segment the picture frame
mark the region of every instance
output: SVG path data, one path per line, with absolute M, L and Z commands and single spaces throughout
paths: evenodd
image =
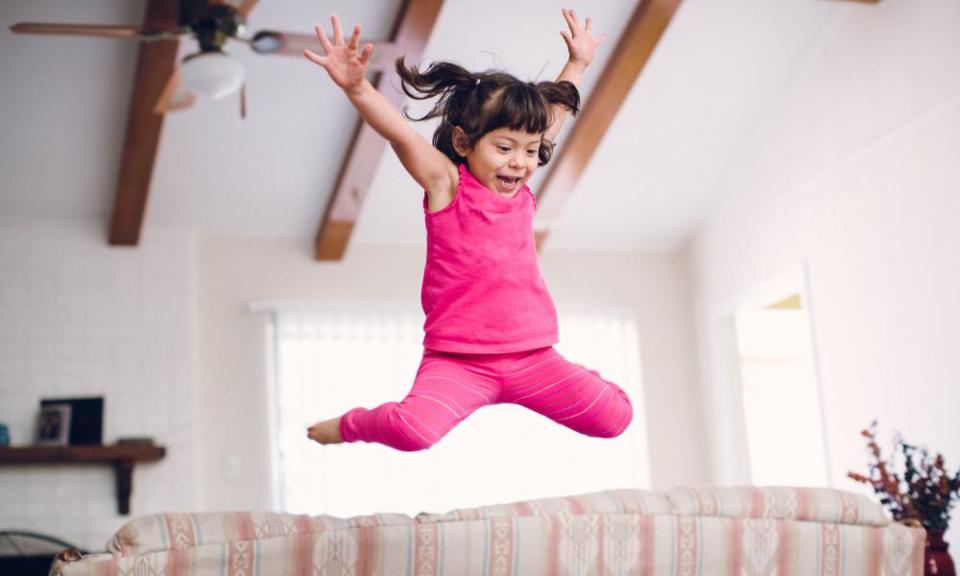
M 71 404 L 49 404 L 41 406 L 37 426 L 37 445 L 44 446 L 69 446 L 69 439 L 72 408 Z
M 41 407 L 49 405 L 69 405 L 71 409 L 71 415 L 69 424 L 68 445 L 102 445 L 103 414 L 104 408 L 104 396 L 94 397 L 75 397 L 45 398 L 40 400 Z

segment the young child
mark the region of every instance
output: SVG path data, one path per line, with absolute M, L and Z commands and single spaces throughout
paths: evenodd
M 526 83 L 499 71 L 472 73 L 452 63 L 436 62 L 423 72 L 396 62 L 404 92 L 415 99 L 439 98 L 432 110 L 419 120 L 440 117 L 431 147 L 364 77 L 373 45 L 360 46 L 360 25 L 356 26 L 346 44 L 336 15 L 332 18 L 333 43 L 318 25 L 317 33 L 326 54 L 322 57 L 306 49 L 305 57 L 324 68 L 370 126 L 387 139 L 410 175 L 425 190 L 424 207 L 427 232 L 427 256 L 422 289 L 425 324 L 424 354 L 411 391 L 401 402 L 389 402 L 373 409 L 356 408 L 337 418 L 319 422 L 308 428 L 308 437 L 322 444 L 359 441 L 376 442 L 404 451 L 427 449 L 478 408 L 497 403 L 514 403 L 527 407 L 585 435 L 608 438 L 622 434 L 632 419 L 632 405 L 622 389 L 593 372 L 566 360 L 552 348 L 558 340 L 556 310 L 539 271 L 533 229 L 535 198 L 526 184 L 537 168 L 549 162 L 555 137 L 568 114 L 578 112 L 579 96 L 576 86 L 602 38 L 593 36 L 589 17 L 582 28 L 573 10 L 562 10 L 569 30 L 561 32 L 570 56 L 556 82 Z

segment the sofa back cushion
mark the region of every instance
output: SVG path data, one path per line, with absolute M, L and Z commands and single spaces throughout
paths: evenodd
M 671 512 L 671 504 L 663 494 L 649 491 L 634 489 L 615 489 L 601 492 L 562 497 L 545 498 L 472 508 L 460 509 L 441 514 L 423 513 L 416 516 L 417 523 L 443 522 L 501 517 L 625 513 L 650 515 L 657 514 L 666 514 Z
M 673 510 L 676 514 L 726 517 L 763 518 L 874 526 L 885 526 L 888 521 L 881 506 L 865 496 L 835 489 L 798 487 L 764 487 L 743 486 L 739 487 L 689 487 L 672 489 L 667 495 Z

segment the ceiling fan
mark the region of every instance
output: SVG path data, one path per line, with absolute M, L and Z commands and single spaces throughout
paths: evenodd
M 223 48 L 229 40 L 246 43 L 256 54 L 300 57 L 304 48 L 321 49 L 316 35 L 272 30 L 261 30 L 250 36 L 246 35 L 245 23 L 250 12 L 259 0 L 179 0 L 177 7 L 177 23 L 168 27 L 155 28 L 140 26 L 22 22 L 9 26 L 13 33 L 28 34 L 75 35 L 137 40 L 146 42 L 179 40 L 182 36 L 191 35 L 197 40 L 199 50 L 185 57 L 169 78 L 154 107 L 157 114 L 188 108 L 195 102 L 197 94 L 216 99 L 241 91 L 241 115 L 245 108 L 243 87 L 244 71 L 241 64 L 227 55 Z M 376 69 L 392 59 L 392 46 L 380 43 L 374 52 L 377 56 L 376 62 L 371 61 L 371 68 Z

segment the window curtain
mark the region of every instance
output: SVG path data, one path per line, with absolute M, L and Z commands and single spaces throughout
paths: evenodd
M 569 359 L 596 370 L 625 389 L 634 403 L 635 420 L 621 437 L 606 440 L 584 437 L 529 410 L 513 405 L 499 405 L 480 409 L 429 450 L 405 454 L 380 445 L 362 443 L 321 446 L 306 439 L 306 428 L 314 422 L 337 416 L 356 406 L 372 407 L 387 401 L 400 401 L 409 390 L 422 355 L 422 316 L 395 312 L 298 310 L 285 309 L 273 312 L 271 359 L 273 378 L 277 504 L 289 512 L 343 516 L 389 512 L 412 514 L 517 500 L 650 485 L 637 330 L 632 316 L 612 314 L 582 314 L 560 317 L 561 341 L 557 349 Z

